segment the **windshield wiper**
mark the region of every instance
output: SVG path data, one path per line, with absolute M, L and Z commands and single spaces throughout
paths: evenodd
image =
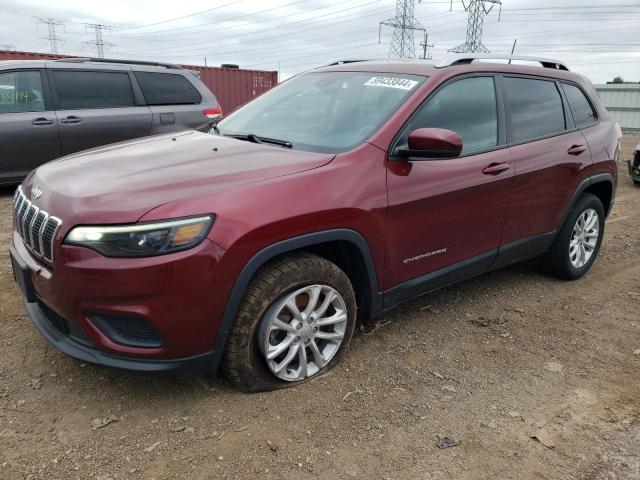
M 252 133 L 246 134 L 223 134 L 223 135 L 241 140 L 248 141 L 253 143 L 260 144 L 264 143 L 277 145 L 286 148 L 292 148 L 292 143 L 285 140 L 275 139 L 267 137 L 262 137 Z

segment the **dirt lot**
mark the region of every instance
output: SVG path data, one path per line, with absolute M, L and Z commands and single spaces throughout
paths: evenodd
M 496 272 L 423 297 L 362 328 L 344 362 L 328 375 L 296 389 L 245 396 L 221 380 L 137 375 L 78 363 L 50 347 L 29 322 L 14 286 L 8 260 L 0 262 L 0 479 L 125 479 L 214 478 L 245 479 L 365 478 L 378 479 L 640 479 L 640 248 L 640 188 L 635 187 L 622 169 L 617 201 L 609 220 L 601 254 L 592 271 L 581 281 L 566 283 L 544 276 L 531 264 Z M 11 189 L 0 191 L 0 250 L 6 253 L 9 245 Z M 437 437 L 456 436 L 460 445 L 438 450 Z M 95 418 L 117 420 L 95 431 L 90 427 Z M 640 138 L 625 138 L 625 159 Z M 550 449 L 530 436 L 538 431 L 542 441 L 556 446 Z

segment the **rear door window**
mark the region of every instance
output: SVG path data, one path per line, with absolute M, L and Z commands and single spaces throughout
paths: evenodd
M 197 104 L 201 102 L 202 98 L 200 94 L 197 90 L 184 76 L 176 74 L 145 72 L 133 72 L 141 88 L 146 101 L 148 105 L 168 105 Z
M 53 74 L 58 101 L 57 110 L 79 109 L 112 108 L 135 106 L 133 92 L 128 72 L 54 70 Z
M 568 84 L 562 84 L 562 88 L 567 99 L 575 124 L 577 128 L 585 128 L 595 123 L 597 116 L 590 103 L 581 89 L 576 86 Z
M 524 78 L 504 77 L 504 84 L 510 108 L 512 138 L 512 142 L 520 142 L 544 137 L 563 132 L 566 128 L 562 99 L 554 81 Z
M 0 113 L 38 112 L 45 110 L 42 81 L 40 71 L 21 71 L 9 72 L 0 74 Z

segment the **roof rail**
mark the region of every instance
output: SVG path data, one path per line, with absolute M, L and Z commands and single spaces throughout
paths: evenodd
M 89 62 L 96 63 L 125 64 L 136 65 L 151 66 L 162 67 L 170 69 L 183 69 L 179 65 L 167 63 L 133 60 L 108 59 L 102 58 L 78 57 L 71 57 L 67 58 L 63 58 L 52 60 L 57 62 L 78 63 L 85 63 Z
M 457 54 L 449 55 L 436 65 L 436 68 L 442 68 L 450 66 L 460 65 L 472 63 L 475 60 L 509 60 L 509 64 L 514 60 L 518 60 L 538 62 L 545 68 L 569 71 L 568 67 L 563 62 L 553 59 L 539 57 L 520 55 L 499 54 L 481 53 L 465 53 L 461 54 Z

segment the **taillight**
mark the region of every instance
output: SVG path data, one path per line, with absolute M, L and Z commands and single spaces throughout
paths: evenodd
M 203 110 L 203 114 L 207 117 L 211 119 L 215 119 L 221 117 L 223 113 L 221 108 L 219 105 L 215 108 L 205 109 Z

